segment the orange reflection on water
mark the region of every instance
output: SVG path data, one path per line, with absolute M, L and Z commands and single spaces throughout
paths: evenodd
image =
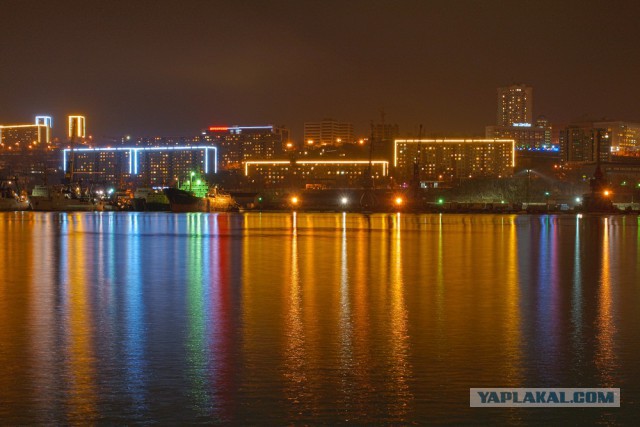
M 66 218 L 62 224 L 62 245 L 66 246 L 67 256 L 60 260 L 61 264 L 60 268 L 66 270 L 68 282 L 61 285 L 66 286 L 65 317 L 66 325 L 65 329 L 67 342 L 65 347 L 68 370 L 68 419 L 72 424 L 89 422 L 97 417 L 96 401 L 97 395 L 95 380 L 95 356 L 93 349 L 94 330 L 91 317 L 90 288 L 93 278 L 88 275 L 86 266 L 98 261 L 88 257 L 90 247 L 85 240 L 87 235 L 84 231 L 84 214 L 66 214 Z
M 518 251 L 517 242 L 517 232 L 515 224 L 515 215 L 502 219 L 507 222 L 502 225 L 502 237 L 500 247 L 500 255 L 505 258 L 506 265 L 504 265 L 506 290 L 505 295 L 505 317 L 504 336 L 506 357 L 505 358 L 505 371 L 507 379 L 504 384 L 514 387 L 522 385 L 523 377 L 522 355 L 521 352 L 522 345 L 520 332 L 522 328 L 519 303 L 520 297 L 520 291 L 518 263 L 517 255 Z
M 611 261 L 610 257 L 612 249 L 610 246 L 610 237 L 611 229 L 610 218 L 604 218 L 604 227 L 602 231 L 602 247 L 601 251 L 602 263 L 599 292 L 597 322 L 597 331 L 596 335 L 597 347 L 595 361 L 601 377 L 602 387 L 615 387 L 614 380 L 612 376 L 615 363 L 614 341 L 615 327 L 612 317 L 612 312 L 611 279 L 610 275 Z
M 290 261 L 290 269 L 287 275 L 291 278 L 289 283 L 282 283 L 287 286 L 284 291 L 286 296 L 286 315 L 284 327 L 285 331 L 284 358 L 284 376 L 287 381 L 285 393 L 290 405 L 292 415 L 303 413 L 309 411 L 308 393 L 307 388 L 309 387 L 307 373 L 307 349 L 305 331 L 302 316 L 302 287 L 299 267 L 298 242 L 297 235 L 294 231 L 288 250 L 287 257 Z M 295 224 L 296 216 L 294 211 L 293 216 L 293 223 Z
M 414 396 L 409 389 L 408 382 L 413 375 L 411 365 L 408 359 L 410 349 L 409 342 L 407 319 L 407 313 L 404 296 L 405 286 L 403 275 L 403 263 L 402 236 L 400 224 L 400 212 L 396 216 L 396 228 L 395 233 L 389 233 L 392 237 L 389 250 L 390 281 L 389 286 L 390 290 L 391 340 L 391 364 L 390 375 L 393 398 L 389 403 L 390 414 L 393 418 L 402 420 L 409 410 Z
M 30 332 L 28 327 L 30 322 L 29 304 L 37 282 L 32 278 L 31 266 L 33 262 L 33 249 L 31 245 L 32 227 L 21 222 L 23 213 L 0 213 L 0 279 L 0 328 L 0 402 L 5 402 L 0 409 L 0 414 L 14 416 L 25 410 L 30 402 L 23 401 L 28 394 L 31 368 L 28 363 L 17 363 L 26 360 L 25 356 L 30 354 Z M 22 236 L 19 240 L 14 236 Z

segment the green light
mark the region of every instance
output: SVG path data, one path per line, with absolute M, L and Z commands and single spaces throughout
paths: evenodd
M 262 197 L 258 197 L 258 202 L 262 202 L 263 198 L 262 200 Z
M 201 185 L 202 181 L 198 179 L 196 182 L 197 185 Z
M 550 196 L 550 192 L 545 192 L 545 194 L 544 192 L 545 196 Z
M 190 176 L 192 177 L 195 176 L 195 172 L 191 172 Z
M 621 186 L 626 186 L 627 184 L 626 180 L 625 182 L 624 180 L 621 184 Z
M 444 203 L 444 199 L 440 198 L 439 198 L 437 202 L 438 204 L 442 204 Z

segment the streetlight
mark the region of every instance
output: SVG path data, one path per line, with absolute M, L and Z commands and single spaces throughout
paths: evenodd
M 526 202 L 527 206 L 529 205 L 530 193 L 530 189 L 531 173 L 531 169 L 526 169 L 527 175 L 526 195 Z
M 633 208 L 635 192 L 634 189 L 632 189 L 631 196 L 632 210 Z M 636 185 L 636 189 L 640 189 L 640 183 L 637 183 Z
M 340 199 L 342 205 L 345 206 L 347 205 L 349 201 L 347 197 L 342 197 L 341 200 Z
M 549 198 L 551 194 L 550 192 L 546 191 L 544 193 L 546 200 L 546 204 L 547 212 L 549 209 Z

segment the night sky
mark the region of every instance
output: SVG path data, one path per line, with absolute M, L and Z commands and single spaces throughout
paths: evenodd
M 65 114 L 86 114 L 88 131 L 96 137 L 124 135 L 191 135 L 210 125 L 237 124 L 284 124 L 292 129 L 294 138 L 301 139 L 303 123 L 328 117 L 352 122 L 359 133 L 368 133 L 368 123 L 385 109 L 387 121 L 400 124 L 402 134 L 413 134 L 422 122 L 427 135 L 484 135 L 484 126 L 495 122 L 496 87 L 522 81 L 534 86 L 534 115 L 544 114 L 553 122 L 566 122 L 585 115 L 640 121 L 640 2 L 636 1 L 326 1 L 54 1 L 0 0 L 0 124 L 30 122 L 36 114 L 53 114 L 55 135 L 63 135 Z

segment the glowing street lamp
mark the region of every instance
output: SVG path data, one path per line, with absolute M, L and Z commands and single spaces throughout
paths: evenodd
M 605 197 L 609 197 L 611 195 L 611 191 L 609 190 L 604 190 L 603 194 Z
M 347 197 L 342 197 L 341 200 L 340 199 L 342 205 L 347 205 L 349 201 Z
M 292 205 L 296 206 L 299 202 L 299 200 L 297 196 L 292 196 L 290 200 Z
M 396 206 L 401 206 L 404 202 L 403 198 L 398 196 L 398 197 L 395 198 L 394 202 Z
M 549 201 L 549 200 L 551 193 L 549 191 L 545 191 L 544 193 L 546 201 L 546 208 L 548 212 L 550 206 Z

